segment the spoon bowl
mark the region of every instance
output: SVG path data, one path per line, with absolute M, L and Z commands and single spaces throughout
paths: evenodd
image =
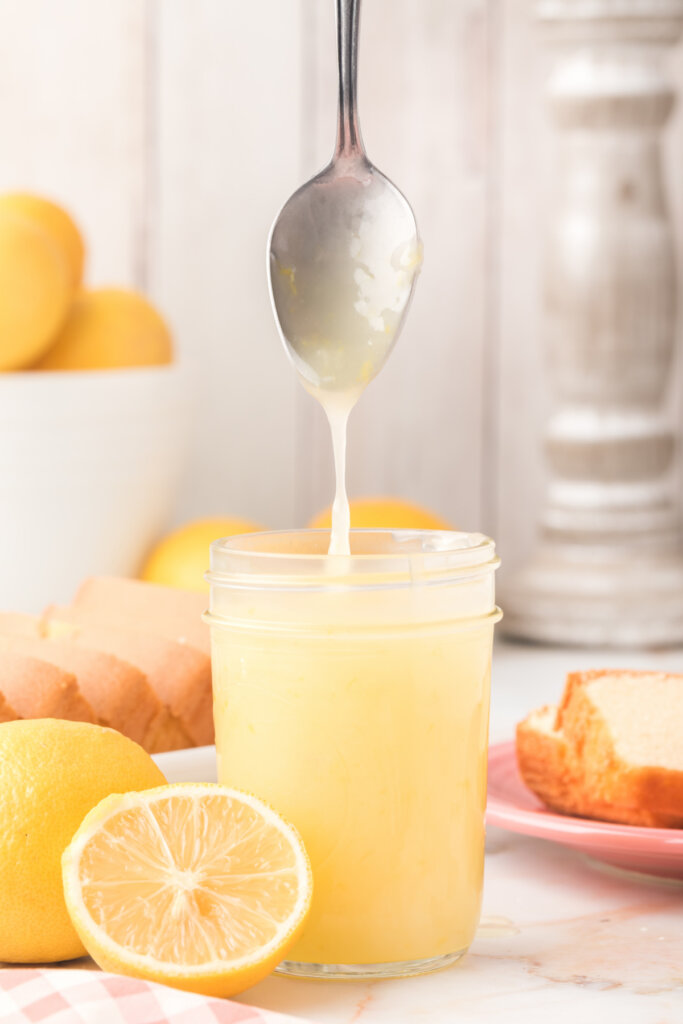
M 379 372 L 397 339 L 411 299 L 421 259 L 421 248 L 413 210 L 395 186 L 363 156 L 335 161 L 295 193 L 284 206 L 273 227 L 269 245 L 271 295 L 280 330 L 288 352 L 305 385 L 314 389 L 350 391 L 364 386 Z
M 381 369 L 399 336 L 410 302 L 423 256 L 415 217 L 409 203 L 395 185 L 367 159 L 361 139 L 356 105 L 357 47 L 359 0 L 337 0 L 340 82 L 337 145 L 331 164 L 296 191 L 284 205 L 272 227 L 268 244 L 268 266 L 271 300 L 285 348 L 306 387 L 313 392 L 334 391 L 357 397 L 365 386 Z

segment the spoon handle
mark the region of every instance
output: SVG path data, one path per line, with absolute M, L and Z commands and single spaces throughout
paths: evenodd
M 357 110 L 357 50 L 361 0 L 337 0 L 337 26 L 339 81 L 339 96 L 337 142 L 335 157 L 344 156 L 364 155 Z

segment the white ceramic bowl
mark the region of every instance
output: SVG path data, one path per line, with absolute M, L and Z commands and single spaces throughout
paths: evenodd
M 69 602 L 82 578 L 91 574 L 134 575 L 149 548 L 168 525 L 187 456 L 190 412 L 187 378 L 182 366 L 170 366 L 102 371 L 10 373 L 0 374 L 0 609 L 38 611 L 51 602 Z

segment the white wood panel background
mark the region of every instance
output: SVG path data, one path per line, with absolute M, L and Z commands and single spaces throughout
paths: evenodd
M 197 400 L 194 456 L 175 518 L 218 513 L 247 515 L 268 525 L 300 525 L 332 497 L 331 458 L 324 420 L 312 400 L 299 388 L 280 348 L 267 297 L 264 247 L 271 219 L 293 189 L 327 162 L 335 134 L 334 0 L 8 0 L 0 0 L 0 188 L 31 187 L 67 202 L 83 225 L 90 244 L 89 277 L 92 283 L 119 282 L 147 289 L 174 326 L 180 353 L 192 371 Z M 540 288 L 543 182 L 551 167 L 552 139 L 542 95 L 549 61 L 527 0 L 365 0 L 362 21 L 361 118 L 369 156 L 406 192 L 415 209 L 425 244 L 425 264 L 408 324 L 391 362 L 357 408 L 351 427 L 349 477 L 352 494 L 392 492 L 425 502 L 464 527 L 485 529 L 497 537 L 509 567 L 529 551 L 544 483 L 539 440 L 544 411 Z M 679 109 L 666 136 L 666 166 L 679 246 L 683 250 L 683 119 Z M 683 99 L 683 54 L 680 49 L 669 62 Z

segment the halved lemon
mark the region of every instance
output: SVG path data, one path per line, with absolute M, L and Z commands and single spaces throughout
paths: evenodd
M 104 798 L 87 816 L 62 857 L 65 900 L 72 922 L 88 952 L 101 968 L 209 995 L 228 996 L 244 990 L 270 973 L 299 936 L 310 908 L 313 877 L 306 852 L 297 831 L 258 798 L 217 784 L 180 784 Z

